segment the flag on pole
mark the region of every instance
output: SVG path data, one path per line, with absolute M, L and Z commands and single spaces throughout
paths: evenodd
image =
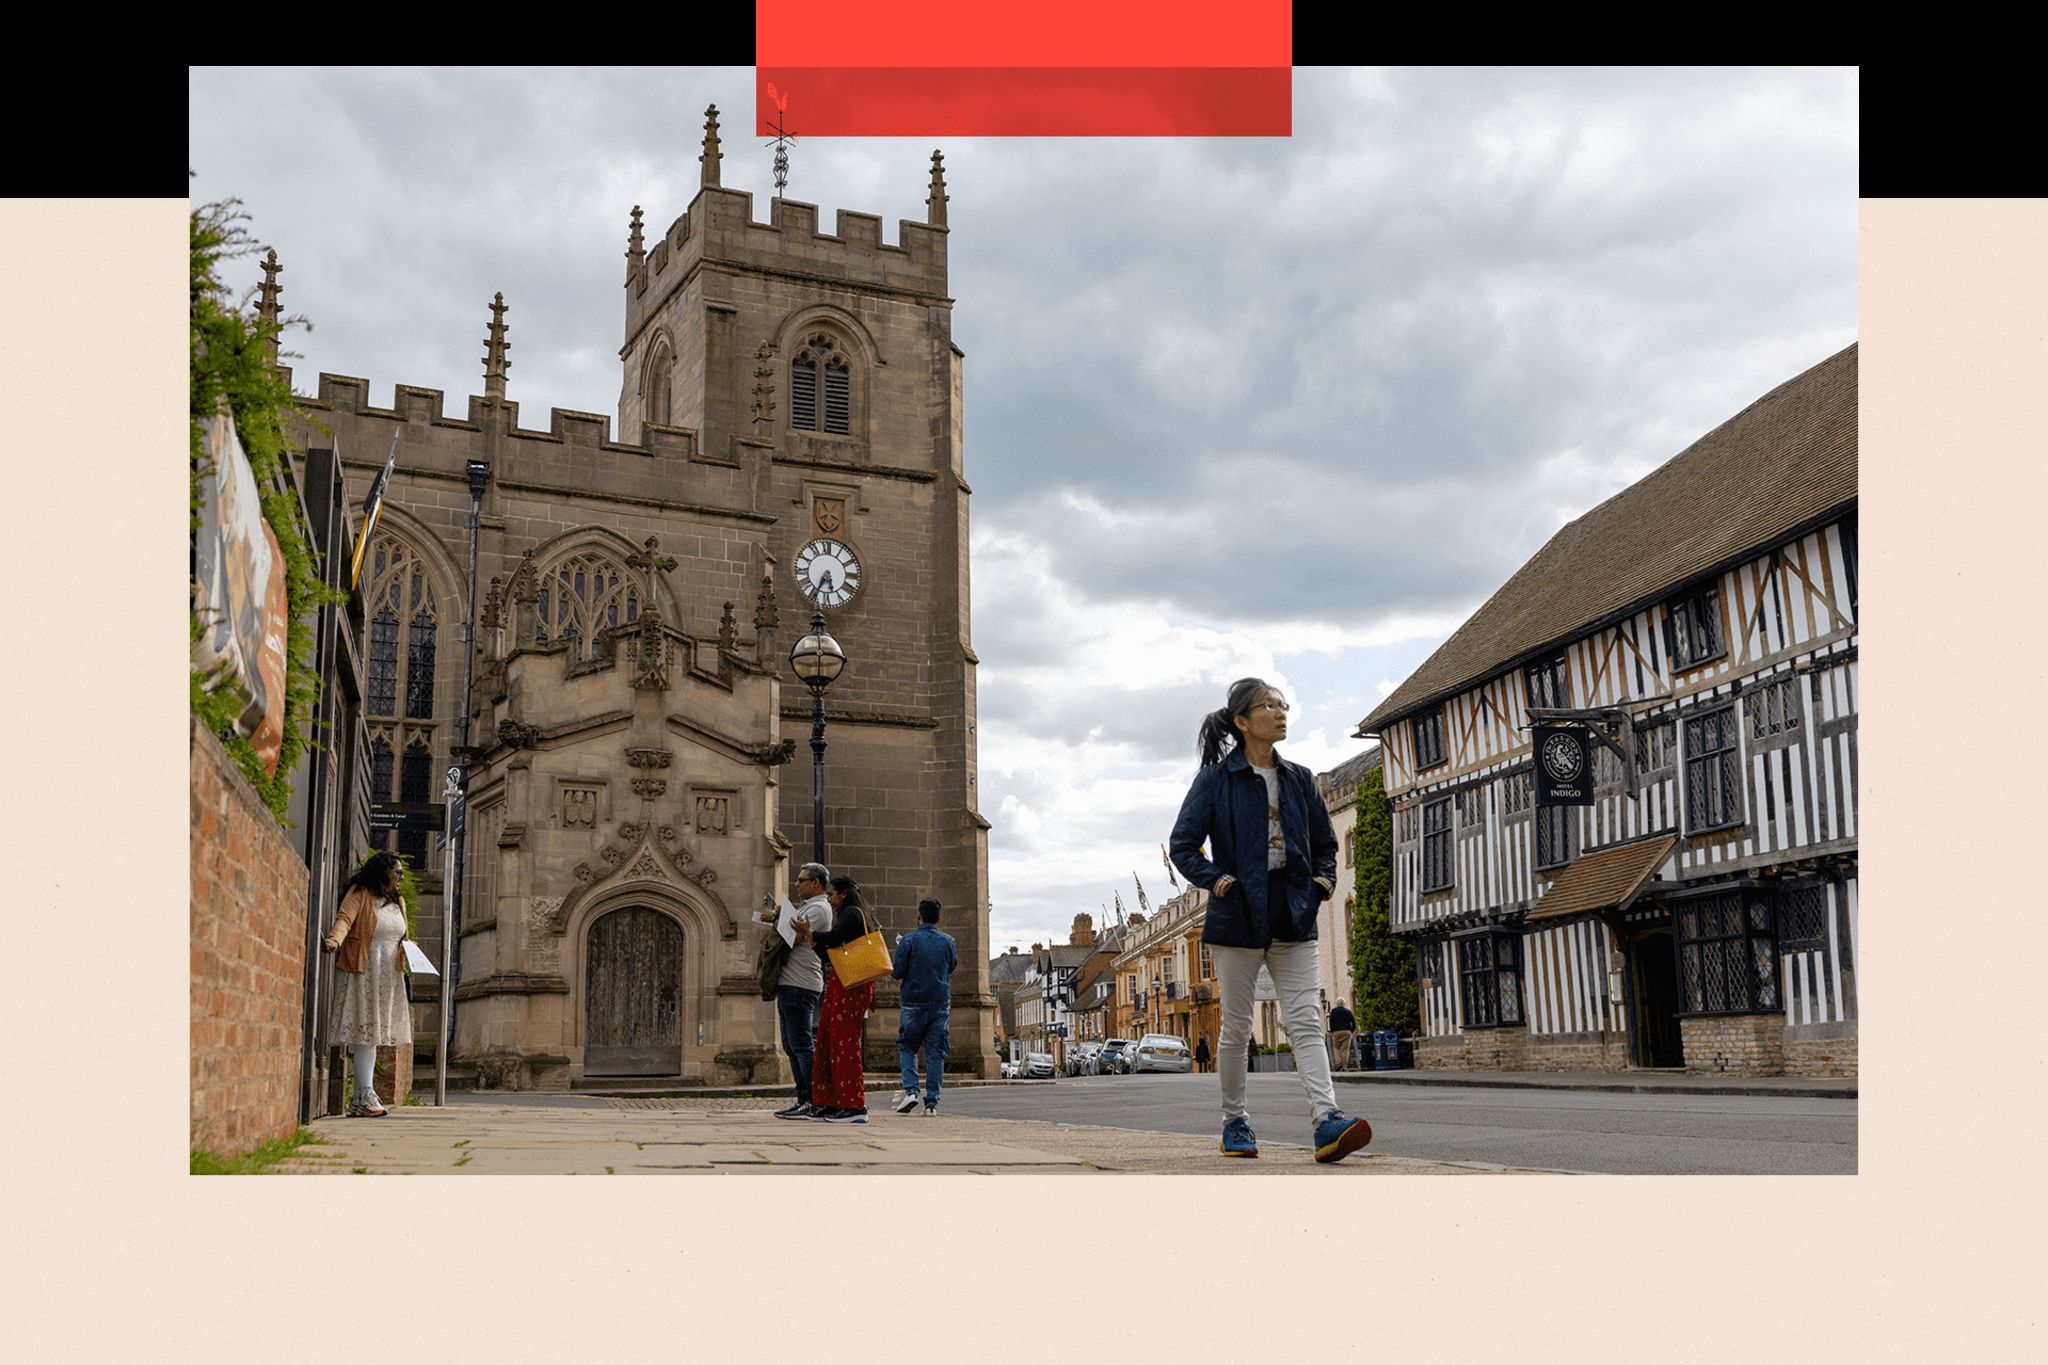
M 1164 845 L 1161 844 L 1162 861 L 1166 868 L 1171 883 L 1177 892 L 1179 889 L 1179 884 L 1171 862 Z
M 1134 883 L 1136 883 L 1137 895 L 1142 911 L 1149 914 L 1150 910 L 1149 902 L 1141 882 L 1134 870 Z
M 381 505 L 395 467 L 397 436 L 395 432 L 386 464 L 373 481 L 365 500 L 363 514 L 363 525 L 352 554 L 350 587 L 353 592 L 359 581 L 362 564 L 381 509 Z
M 1126 912 L 1121 902 L 1120 892 L 1113 893 L 1119 923 L 1122 923 L 1126 917 Z

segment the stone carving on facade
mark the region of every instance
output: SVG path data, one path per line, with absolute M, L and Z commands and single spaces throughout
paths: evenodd
M 761 424 L 773 424 L 776 413 L 774 359 L 777 349 L 773 342 L 763 342 L 757 349 L 754 375 L 753 400 L 751 417 L 758 436 Z
M 673 754 L 670 750 L 658 748 L 627 748 L 625 752 L 630 766 L 643 769 L 665 769 L 671 766 Z
M 815 526 L 820 534 L 829 536 L 837 534 L 845 523 L 845 498 L 816 497 L 813 504 Z
M 561 791 L 561 822 L 564 828 L 575 829 L 592 829 L 596 828 L 599 791 L 592 787 L 564 787 Z
M 509 717 L 498 724 L 497 733 L 500 743 L 514 749 L 529 749 L 538 747 L 542 735 L 539 727 Z
M 632 781 L 632 789 L 644 799 L 653 800 L 665 794 L 668 786 L 666 779 L 646 778 L 637 778 Z
M 639 628 L 634 636 L 633 657 L 634 674 L 632 684 L 636 690 L 665 691 L 669 685 L 671 645 L 664 629 L 658 608 L 651 599 L 639 617 Z
M 734 605 L 730 600 L 723 604 L 723 608 L 719 630 L 719 649 L 724 653 L 736 653 L 738 641 Z
M 504 594 L 502 577 L 494 575 L 490 581 L 486 595 L 479 612 L 478 626 L 482 629 L 496 629 L 504 625 Z
M 795 738 L 786 738 L 774 744 L 764 742 L 741 746 L 743 751 L 752 762 L 766 766 L 779 766 L 791 762 L 795 754 L 796 742 Z
M 694 853 L 668 824 L 651 830 L 649 824 L 633 823 L 620 825 L 617 840 L 606 844 L 596 856 L 601 868 L 580 862 L 572 871 L 578 885 L 550 912 L 551 933 L 561 934 L 577 904 L 600 885 L 617 879 L 686 882 L 697 888 L 697 894 L 716 911 L 724 940 L 738 939 L 739 925 L 714 886 L 718 879 L 715 869 L 698 864 Z M 536 918 L 541 914 L 541 898 L 535 898 Z
M 757 635 L 774 629 L 779 624 L 772 571 L 764 571 L 759 592 L 756 600 L 753 620 Z
M 558 897 L 534 896 L 532 900 L 532 912 L 529 918 L 529 926 L 535 933 L 558 936 L 565 932 L 566 925 L 563 910 L 566 898 Z
M 696 797 L 696 831 L 700 834 L 725 835 L 728 831 L 728 798 L 724 796 L 701 796 Z
M 524 551 L 519 566 L 513 575 L 510 595 L 515 602 L 537 603 L 539 594 L 538 575 L 534 549 Z

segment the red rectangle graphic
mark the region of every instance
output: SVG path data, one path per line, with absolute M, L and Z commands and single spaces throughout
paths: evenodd
M 874 68 L 758 66 L 756 134 L 772 137 L 779 110 L 787 130 L 799 136 L 1290 136 L 1292 67 L 910 67 Z

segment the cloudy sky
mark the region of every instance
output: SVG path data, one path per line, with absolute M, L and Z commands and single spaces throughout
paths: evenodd
M 1858 85 L 1853 71 L 1297 71 L 1289 140 L 947 140 L 954 335 L 965 354 L 983 812 L 990 820 L 993 946 L 1057 939 L 1140 875 L 1156 901 L 1168 890 L 1159 850 L 1193 770 L 1195 727 L 1235 677 L 1265 675 L 1297 703 L 1289 757 L 1321 771 L 1360 751 L 1355 724 L 1562 523 L 1622 488 L 1768 389 L 1855 339 Z M 554 406 L 617 414 L 626 220 L 637 203 L 656 232 L 688 206 L 706 104 L 725 110 L 724 184 L 753 191 L 765 220 L 772 155 L 750 136 L 750 70 L 340 71 L 192 70 L 189 157 L 195 203 L 236 196 L 284 263 L 284 304 L 314 324 L 291 343 L 301 390 L 322 370 L 368 377 L 379 405 L 399 382 L 445 389 L 452 412 L 481 387 L 480 354 L 494 291 L 511 305 L 511 394 L 529 414 Z M 794 150 L 789 197 L 880 214 L 892 242 L 897 218 L 923 219 L 930 139 L 818 140 Z

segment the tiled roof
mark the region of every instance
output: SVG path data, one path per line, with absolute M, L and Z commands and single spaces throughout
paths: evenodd
M 1654 871 L 1666 860 L 1677 841 L 1676 835 L 1665 835 L 1584 855 L 1559 870 L 1549 888 L 1526 914 L 1525 920 L 1551 919 L 1593 910 L 1624 906 L 1638 893 Z
M 990 985 L 1021 982 L 1030 969 L 1033 960 L 1029 953 L 1005 954 L 990 958 Z
M 1340 798 L 1340 802 L 1353 799 L 1357 786 L 1371 769 L 1381 763 L 1380 746 L 1375 743 L 1359 754 L 1345 761 L 1327 772 L 1315 775 L 1318 791 L 1328 803 L 1334 796 Z
M 1854 344 L 1769 392 L 1636 483 L 1564 526 L 1359 726 L 1358 736 L 1383 733 L 1388 724 L 1413 709 L 1448 696 L 1547 646 L 1560 644 L 1713 570 L 1722 568 L 1857 499 L 1857 348 Z

